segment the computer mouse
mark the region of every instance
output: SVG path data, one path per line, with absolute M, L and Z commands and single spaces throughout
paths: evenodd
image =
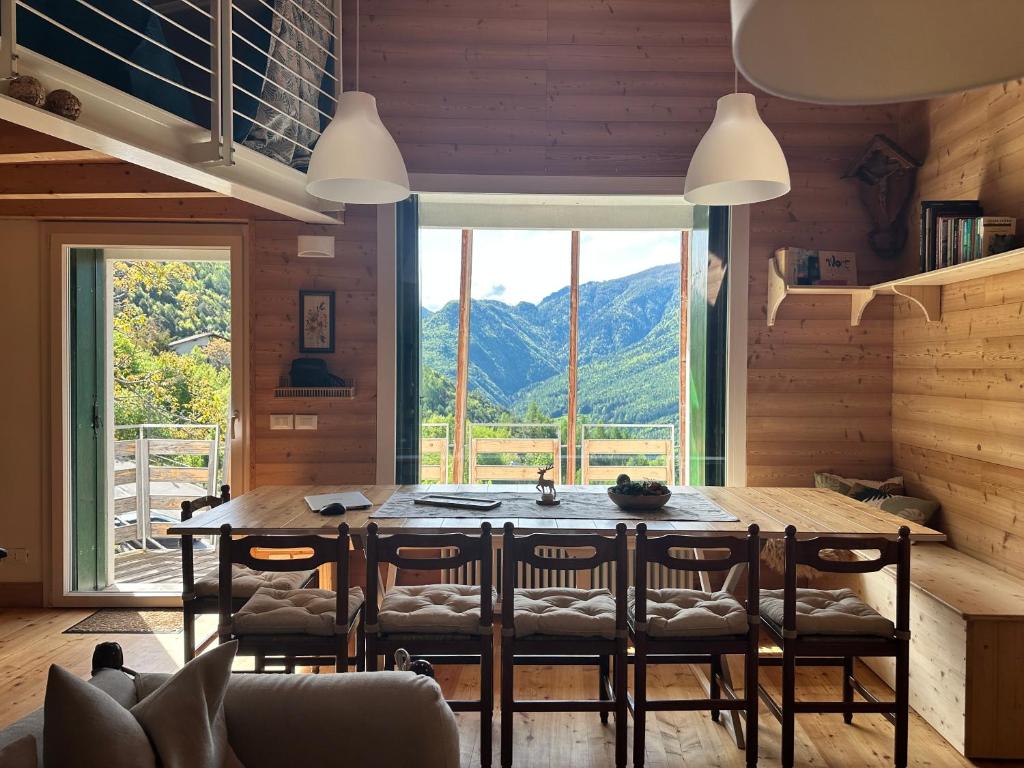
M 320 510 L 320 514 L 324 516 L 336 516 L 345 514 L 346 508 L 340 503 L 335 502 L 326 505 Z

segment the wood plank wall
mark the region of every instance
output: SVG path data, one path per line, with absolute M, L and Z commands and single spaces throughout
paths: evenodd
M 377 322 L 376 213 L 363 206 L 351 206 L 346 213 L 346 224 L 339 227 L 320 227 L 280 221 L 252 221 L 251 229 L 252 299 L 251 303 L 252 373 L 252 485 L 310 483 L 376 482 L 376 347 Z M 292 359 L 298 357 L 299 295 L 300 288 L 336 291 L 336 352 L 322 356 L 333 374 L 355 381 L 357 396 L 354 400 L 300 399 L 275 400 L 273 393 L 281 375 L 287 373 Z M 298 259 L 296 237 L 300 234 L 335 234 L 336 254 L 334 259 Z M 292 414 L 317 413 L 317 432 L 270 431 L 268 419 L 272 413 Z
M 937 522 L 955 547 L 1016 576 L 1024 576 L 1024 453 L 1024 271 L 949 285 L 942 290 L 943 319 L 930 325 L 904 300 L 894 306 L 893 450 L 896 467 L 905 475 L 910 493 L 938 499 L 944 506 Z M 906 107 L 903 111 L 901 142 L 925 161 L 919 173 L 917 196 L 910 213 L 914 229 L 919 199 L 980 199 L 987 214 L 1016 216 L 1024 225 L 1024 176 L 1019 156 L 1024 136 L 1024 84 L 1015 82 Z M 909 270 L 917 263 L 916 240 L 912 239 L 906 259 Z
M 397 137 L 411 172 L 601 176 L 681 176 L 714 113 L 716 99 L 734 88 L 727 0 L 362 0 L 361 86 L 376 95 L 382 118 Z M 750 354 L 748 483 L 807 485 L 818 468 L 873 477 L 891 470 L 888 392 L 891 384 L 891 317 L 881 301 L 869 310 L 864 326 L 852 330 L 841 302 L 791 299 L 772 332 L 765 327 L 766 265 L 775 248 L 785 245 L 857 251 L 865 281 L 889 279 L 893 267 L 873 259 L 864 237 L 869 227 L 853 183 L 839 178 L 854 155 L 876 131 L 895 135 L 895 107 L 834 108 L 786 101 L 759 94 L 758 107 L 784 146 L 793 176 L 793 193 L 780 201 L 754 207 L 751 218 Z M 354 18 L 348 18 L 346 77 L 351 84 L 354 73 Z

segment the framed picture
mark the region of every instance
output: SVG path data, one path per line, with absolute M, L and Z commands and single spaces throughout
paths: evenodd
M 335 291 L 299 290 L 299 307 L 301 320 L 299 327 L 299 353 L 333 353 L 335 348 Z

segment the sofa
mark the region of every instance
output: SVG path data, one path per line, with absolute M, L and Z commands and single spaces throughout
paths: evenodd
M 228 740 L 244 768 L 268 768 L 285 765 L 334 766 L 346 768 L 368 768 L 372 766 L 417 766 L 421 768 L 458 768 L 460 758 L 458 728 L 435 680 L 408 672 L 351 673 L 339 674 L 301 675 L 264 675 L 237 673 L 231 676 L 224 703 Z M 130 674 L 116 669 L 99 669 L 89 682 L 128 709 L 149 695 L 171 676 L 164 674 Z M 44 766 L 42 752 L 44 715 L 42 708 L 0 731 L 0 750 L 27 735 L 35 736 L 38 766 Z

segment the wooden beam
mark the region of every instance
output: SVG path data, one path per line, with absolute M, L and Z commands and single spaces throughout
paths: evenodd
M 16 164 L 5 167 L 0 177 L 0 199 L 127 199 L 149 197 L 210 197 L 218 194 L 192 184 L 131 164 L 118 162 L 94 164 Z
M 473 230 L 462 230 L 458 336 L 457 347 L 457 364 L 455 398 L 454 432 L 453 482 L 459 483 L 463 481 L 463 473 L 465 450 L 465 434 L 468 388 L 469 342 L 470 322 Z
M 680 270 L 679 376 L 679 476 L 679 482 L 685 485 L 688 481 L 687 476 L 688 467 L 686 459 L 687 453 L 687 409 L 688 389 L 687 385 L 688 303 L 688 271 L 690 236 L 690 231 L 683 231 L 681 235 Z
M 190 221 L 243 221 L 253 219 L 280 219 L 280 215 L 229 197 L 211 198 L 186 198 L 178 196 L 173 198 L 144 198 L 113 200 L 109 199 L 36 199 L 0 200 L 0 218 L 33 218 L 128 221 L 135 220 Z
M 0 165 L 53 163 L 58 164 L 81 163 L 113 163 L 118 161 L 114 158 L 94 150 L 86 149 L 72 149 L 68 150 L 49 150 L 22 152 L 12 152 L 0 154 Z
M 567 465 L 566 482 L 571 485 L 575 484 L 576 440 L 578 350 L 579 275 L 580 232 L 574 229 L 571 234 L 571 262 L 569 348 L 567 429 Z

